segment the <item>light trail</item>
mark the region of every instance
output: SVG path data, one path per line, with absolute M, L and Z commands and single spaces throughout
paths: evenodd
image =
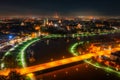
M 68 58 L 59 60 L 46 63 L 44 63 L 42 64 L 29 67 L 27 67 L 20 69 L 15 69 L 16 71 L 23 75 L 23 74 L 27 74 L 32 73 L 38 71 L 40 71 L 52 68 L 64 65 L 76 62 L 91 58 L 91 57 L 95 57 L 96 56 L 106 54 L 104 53 L 100 53 L 96 54 L 91 53 L 87 54 L 79 56 Z M 2 74 L 7 75 L 8 75 L 9 71 L 9 70 L 5 71 L 0 71 L 0 75 L 4 75 Z
M 37 41 L 41 40 L 37 38 L 37 39 L 34 40 L 34 39 L 28 43 L 24 45 L 22 49 L 20 51 L 18 56 L 20 56 L 20 60 L 22 64 L 22 67 L 25 68 L 26 66 L 25 53 L 25 51 L 29 46 Z
M 104 66 L 97 62 L 95 63 L 93 63 L 89 60 L 85 60 L 85 62 L 97 68 L 99 68 L 105 70 L 105 71 L 110 73 L 111 72 L 116 73 L 120 78 L 120 72 L 113 69 L 109 67 Z
M 68 50 L 72 53 L 73 53 L 74 56 L 78 56 L 79 54 L 77 51 L 75 52 L 77 46 L 83 44 L 83 42 L 78 42 L 80 43 L 76 43 Z
M 3 57 L 4 60 L 5 56 L 10 55 L 8 54 L 12 54 L 10 52 L 14 50 L 15 50 L 16 46 L 17 47 L 24 42 L 25 42 L 27 41 L 23 41 L 21 42 L 17 45 L 16 45 L 6 52 L 4 56 Z
M 85 55 L 74 57 L 68 58 L 59 60 L 46 63 L 41 64 L 39 65 L 28 67 L 25 68 L 20 70 L 21 75 L 22 74 L 26 74 L 34 72 L 48 69 L 60 66 L 68 64 L 75 62 L 76 62 L 86 59 L 90 58 L 97 55 L 93 54 L 87 54 Z
M 41 40 L 39 38 L 36 38 L 36 39 L 30 39 L 30 40 L 23 41 L 22 43 L 19 43 L 19 45 L 17 45 L 12 48 L 9 51 L 5 53 L 5 55 L 4 55 L 3 60 L 7 55 L 11 54 L 11 51 L 15 50 L 20 49 L 20 47 L 22 47 L 22 49 L 20 50 L 20 52 L 16 52 L 16 54 L 18 54 L 18 56 L 16 58 L 18 58 L 18 59 L 20 62 L 17 62 L 21 64 L 19 66 L 21 66 L 22 68 L 25 68 L 26 66 L 25 54 L 24 53 L 25 53 L 25 51 L 31 44 L 35 43 L 36 41 Z M 31 80 L 35 80 L 35 78 L 34 75 L 31 76 L 32 73 L 31 73 L 27 75 Z M 6 73 L 9 73 L 10 72 L 10 69 L 8 69 L 6 70 Z M 18 50 L 19 51 L 19 50 Z M 15 53 L 14 54 L 15 54 Z M 4 71 L 3 71 L 4 72 Z M 1 74 L 1 73 L 0 74 Z M 3 73 L 2 73 L 3 74 Z
M 25 46 L 24 47 L 19 53 L 21 54 L 20 57 L 20 62 L 21 62 L 23 67 L 26 67 L 25 56 L 25 54 L 24 53 L 27 48 L 28 47 L 32 44 L 37 41 L 33 41 L 33 43 L 32 42 L 29 44 Z M 98 34 L 91 33 L 89 34 L 86 33 L 84 34 L 74 34 L 74 37 L 87 36 L 94 36 Z M 68 37 L 64 35 L 65 36 L 59 35 L 49 35 L 44 37 L 45 38 L 53 38 L 64 37 Z M 99 35 L 104 35 L 112 33 L 116 33 L 114 32 L 109 32 L 111 33 L 106 32 L 104 33 L 100 33 Z M 19 46 L 17 44 L 17 46 L 11 49 L 10 50 L 11 51 L 15 49 L 15 48 Z M 5 55 L 5 56 L 11 53 L 8 51 Z M 118 32 L 119 32 L 119 31 L 118 30 Z M 21 44 L 22 44 L 22 43 L 21 42 Z M 75 48 L 75 47 L 74 46 L 74 48 Z M 75 55 L 75 54 L 74 53 L 74 55 Z
M 107 67 L 102 65 L 99 63 L 98 62 L 94 63 L 93 63 L 89 60 L 84 60 L 85 62 L 93 66 L 104 70 L 108 72 L 113 72 L 117 74 L 119 75 L 117 76 L 120 76 L 120 72 L 113 69 L 107 66 Z M 75 51 L 77 50 L 72 48 L 75 47 L 79 46 L 78 43 L 73 44 L 70 48 L 70 52 L 75 56 L 78 56 L 79 55 L 75 53 L 78 51 Z M 118 46 L 113 49 L 110 50 L 112 51 L 107 51 L 107 52 L 112 53 L 113 52 L 120 51 L 119 44 L 118 45 Z M 106 53 L 106 51 L 104 52 Z M 77 45 L 76 46 L 76 44 L 77 44 Z M 76 54 L 77 55 L 75 55 L 75 54 Z
M 28 74 L 34 72 L 48 69 L 60 66 L 72 63 L 84 60 L 94 57 L 99 56 L 106 54 L 110 54 L 111 52 L 110 51 L 112 50 L 107 49 L 109 50 L 104 50 L 99 52 L 86 54 L 74 57 L 63 59 L 59 60 L 46 63 L 41 64 L 39 65 L 28 67 L 27 67 L 20 69 L 16 69 L 16 71 L 22 74 Z M 6 71 L 1 71 L 3 72 L 0 72 L 2 74 L 7 74 L 8 71 L 4 72 Z

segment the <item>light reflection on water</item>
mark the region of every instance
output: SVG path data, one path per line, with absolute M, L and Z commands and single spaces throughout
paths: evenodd
M 46 39 L 38 42 L 33 46 L 30 47 L 30 49 L 34 52 L 34 56 L 33 54 L 32 57 L 34 57 L 35 61 L 31 62 L 28 61 L 28 60 L 30 56 L 31 58 L 31 54 L 27 59 L 28 66 L 34 65 L 47 62 L 56 60 L 61 59 L 62 59 L 64 55 L 64 58 L 71 57 L 73 56 L 73 55 L 69 53 L 68 49 L 70 45 L 81 40 L 87 41 L 88 40 L 94 41 L 95 39 L 99 39 L 99 40 L 103 38 L 96 38 L 98 37 L 93 38 L 89 37 L 91 38 L 79 38 L 77 39 L 73 38 L 75 39 L 68 38 L 50 39 Z M 36 75 L 37 79 L 38 80 L 120 80 L 120 78 L 119 78 L 113 74 L 112 73 L 108 73 L 100 69 L 98 69 L 92 66 L 85 63 L 83 63 L 81 64 L 67 68 L 55 71 L 40 75 Z M 109 38 L 108 36 L 106 41 L 110 39 Z M 26 54 L 29 55 L 29 53 Z
M 120 80 L 120 78 L 117 77 L 111 73 L 107 73 L 102 70 L 99 69 L 85 63 L 83 63 L 81 64 L 67 68 L 66 68 L 59 70 L 44 74 L 36 76 L 37 78 L 37 80 L 41 80 L 39 79 L 46 80 Z

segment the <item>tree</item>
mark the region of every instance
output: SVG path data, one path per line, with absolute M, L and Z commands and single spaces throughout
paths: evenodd
M 0 80 L 26 80 L 26 76 L 22 75 L 21 74 L 16 72 L 17 71 L 11 71 L 8 76 L 0 75 Z
M 11 71 L 8 76 L 8 80 L 25 80 L 25 76 L 20 75 L 20 73 L 18 73 L 15 71 Z

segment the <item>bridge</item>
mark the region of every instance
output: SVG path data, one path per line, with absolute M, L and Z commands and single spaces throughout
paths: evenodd
M 64 65 L 76 62 L 91 58 L 93 57 L 105 55 L 109 55 L 113 52 L 119 51 L 120 50 L 119 46 L 116 47 L 111 49 L 109 46 L 109 49 L 101 50 L 100 49 L 98 46 L 96 50 L 98 51 L 94 52 L 93 52 L 86 54 L 74 57 L 72 57 L 64 59 L 54 61 L 50 62 L 37 65 L 29 67 L 18 69 L 13 69 L 15 70 L 21 74 L 22 75 L 32 73 L 38 71 L 40 71 L 52 68 Z M 0 73 L 0 75 L 8 75 L 10 71 L 10 69 L 4 69 L 6 70 L 1 70 Z

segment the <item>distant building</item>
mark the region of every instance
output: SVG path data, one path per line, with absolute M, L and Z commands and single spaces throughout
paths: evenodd
M 47 17 L 45 20 L 44 18 L 44 25 L 43 23 L 44 26 L 49 24 L 49 21 Z
M 25 23 L 23 22 L 22 21 L 21 26 L 25 26 Z
M 54 18 L 58 19 L 59 17 L 57 13 L 56 12 Z

